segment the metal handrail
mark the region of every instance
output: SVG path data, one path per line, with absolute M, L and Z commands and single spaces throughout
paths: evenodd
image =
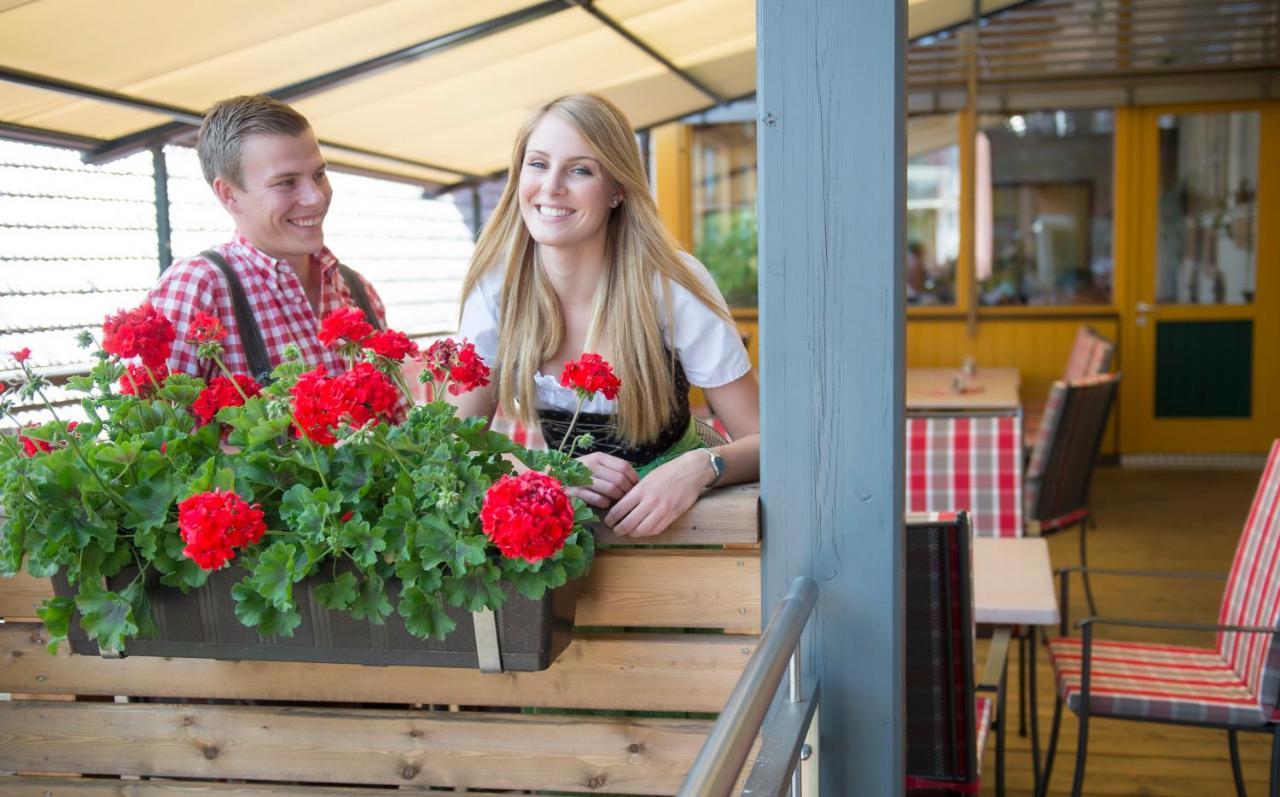
M 791 702 L 801 702 L 800 672 L 797 646 L 818 595 L 817 584 L 810 578 L 802 576 L 795 579 L 783 601 L 776 607 L 766 629 L 692 766 L 677 797 L 726 797 L 738 779 L 776 693 L 784 672 L 790 662 L 789 697 Z M 812 712 L 811 708 L 799 732 L 800 740 L 804 738 Z

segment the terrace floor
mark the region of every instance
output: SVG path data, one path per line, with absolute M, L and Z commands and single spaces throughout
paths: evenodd
M 1106 466 L 1095 471 L 1093 506 L 1099 526 L 1089 536 L 1090 563 L 1097 566 L 1169 570 L 1228 570 L 1259 474 L 1254 471 L 1137 470 Z M 1171 797 L 1223 797 L 1234 793 L 1224 731 L 1094 718 L 1091 723 L 1088 762 L 1084 791 L 1086 795 L 1167 795 Z M 1221 599 L 1222 582 L 1142 580 L 1097 577 L 1093 584 L 1100 613 L 1118 616 L 1205 622 L 1215 622 Z M 1012 729 L 1007 754 L 1007 795 L 1025 797 L 1033 793 L 1028 740 L 1017 736 L 1016 647 L 1011 649 L 1009 721 Z M 1263 734 L 1240 734 L 1241 753 L 1247 785 L 1252 794 L 1266 794 L 1270 737 Z M 1065 711 L 1050 795 L 1069 795 L 1075 756 L 1077 725 L 1073 714 Z M 1052 671 L 1041 647 L 1038 674 L 1042 745 L 1046 745 L 1053 709 Z M 1161 640 L 1194 645 L 1213 644 L 1210 635 L 1125 629 L 1124 638 Z M 1049 537 L 1054 567 L 1077 563 L 1076 530 Z M 989 744 L 983 767 L 983 795 L 995 795 L 994 744 Z M 1078 580 L 1073 586 L 1070 618 L 1086 616 Z M 981 662 L 986 646 L 980 641 L 978 658 Z

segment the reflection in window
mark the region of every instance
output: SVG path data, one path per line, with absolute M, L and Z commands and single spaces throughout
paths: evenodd
M 695 256 L 707 266 L 731 307 L 757 307 L 756 143 L 754 122 L 694 126 L 692 141 L 692 203 Z
M 1156 296 L 1159 303 L 1208 304 L 1247 304 L 1253 302 L 1256 280 L 1255 227 L 1259 132 L 1258 112 L 1163 115 L 1159 121 L 1160 189 L 1158 204 L 1157 274 Z
M 1111 303 L 1112 280 L 1113 189 L 1112 182 L 1114 112 L 1107 110 L 1059 110 L 983 118 L 978 149 L 977 212 L 981 220 L 985 201 L 990 203 L 990 255 L 977 257 L 976 270 L 982 305 L 1082 305 Z M 989 193 L 984 192 L 984 169 L 990 176 Z M 986 235 L 980 224 L 977 235 Z M 989 149 L 989 163 L 982 155 Z
M 959 204 L 961 179 L 960 175 L 957 120 L 954 115 L 916 117 L 909 121 L 907 131 L 907 187 L 905 272 L 907 301 L 912 304 L 954 304 L 956 267 L 960 246 Z

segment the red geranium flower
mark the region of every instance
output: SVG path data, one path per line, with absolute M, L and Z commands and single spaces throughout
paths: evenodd
M 481 511 L 482 529 L 505 556 L 536 562 L 561 550 L 573 527 L 574 511 L 560 481 L 554 477 L 532 470 L 517 476 L 505 475 L 487 491 Z
M 149 371 L 145 366 L 136 364 L 127 364 L 127 374 L 122 375 L 119 381 L 120 392 L 125 395 L 135 395 L 140 398 L 152 398 L 169 375 L 168 367 L 162 364 L 154 367 Z
M 620 382 L 614 374 L 610 364 L 597 354 L 585 353 L 578 360 L 566 362 L 560 380 L 561 386 L 573 388 L 582 398 L 590 398 L 597 392 L 603 393 L 606 399 L 615 399 L 620 389 Z
M 319 333 L 320 342 L 327 348 L 334 349 L 345 343 L 361 344 L 374 332 L 374 328 L 369 324 L 361 310 L 350 307 L 343 307 L 334 311 L 323 319 Z
M 432 375 L 433 379 L 440 381 L 449 377 L 450 370 L 457 359 L 458 345 L 452 338 L 444 338 L 435 341 L 429 346 L 423 358 L 424 367 Z
M 53 450 L 52 444 L 47 441 L 31 438 L 19 433 L 18 440 L 23 448 L 23 456 L 30 458 L 34 457 L 39 453 L 47 453 Z
M 178 504 L 180 536 L 187 544 L 182 553 L 204 570 L 214 570 L 224 566 L 235 554 L 234 549 L 259 542 L 266 530 L 264 515 L 259 504 L 250 505 L 233 492 L 216 489 L 209 492 L 195 494 Z
M 214 377 L 205 389 L 201 391 L 192 406 L 192 410 L 200 426 L 212 421 L 221 408 L 231 406 L 242 406 L 246 397 L 252 397 L 260 394 L 261 388 L 251 377 L 241 374 L 234 374 L 235 384 L 223 376 Z M 236 385 L 240 386 L 238 391 Z
M 116 316 L 108 316 L 104 323 L 102 348 L 107 352 L 121 358 L 140 357 L 145 365 L 156 368 L 167 361 L 176 334 L 172 322 L 148 303 L 143 303 L 140 307 L 127 311 L 121 310 Z
M 302 374 L 290 392 L 293 397 L 293 414 L 300 432 L 315 442 L 330 446 L 337 441 L 332 431 L 344 422 L 356 427 L 361 427 L 370 422 L 393 419 L 399 396 L 396 388 L 387 377 L 365 361 L 339 376 L 329 377 L 323 366 Z
M 361 345 L 382 357 L 402 363 L 406 356 L 418 357 L 420 348 L 403 333 L 395 330 L 377 331 L 366 338 Z
M 473 344 L 464 341 L 457 353 L 455 362 L 451 368 L 449 374 L 451 381 L 447 389 L 451 394 L 456 396 L 489 384 L 488 376 L 490 372 L 480 356 L 476 352 Z
M 31 349 L 25 347 L 21 349 L 10 353 L 14 360 L 20 364 L 26 361 L 31 356 Z
M 197 345 L 226 339 L 227 333 L 219 318 L 202 312 L 195 314 L 190 323 L 185 339 L 190 344 Z

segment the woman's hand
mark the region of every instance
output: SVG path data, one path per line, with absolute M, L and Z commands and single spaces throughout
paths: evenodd
M 580 498 L 590 506 L 604 509 L 625 496 L 639 481 L 639 477 L 630 463 L 624 459 L 600 452 L 594 452 L 578 458 L 579 462 L 588 467 L 593 477 L 592 485 L 588 486 L 566 488 L 568 496 Z
M 697 500 L 704 488 L 715 476 L 705 449 L 686 453 L 654 469 L 619 501 L 607 515 L 604 522 L 620 536 L 646 537 L 661 533 L 677 518 L 685 513 Z

